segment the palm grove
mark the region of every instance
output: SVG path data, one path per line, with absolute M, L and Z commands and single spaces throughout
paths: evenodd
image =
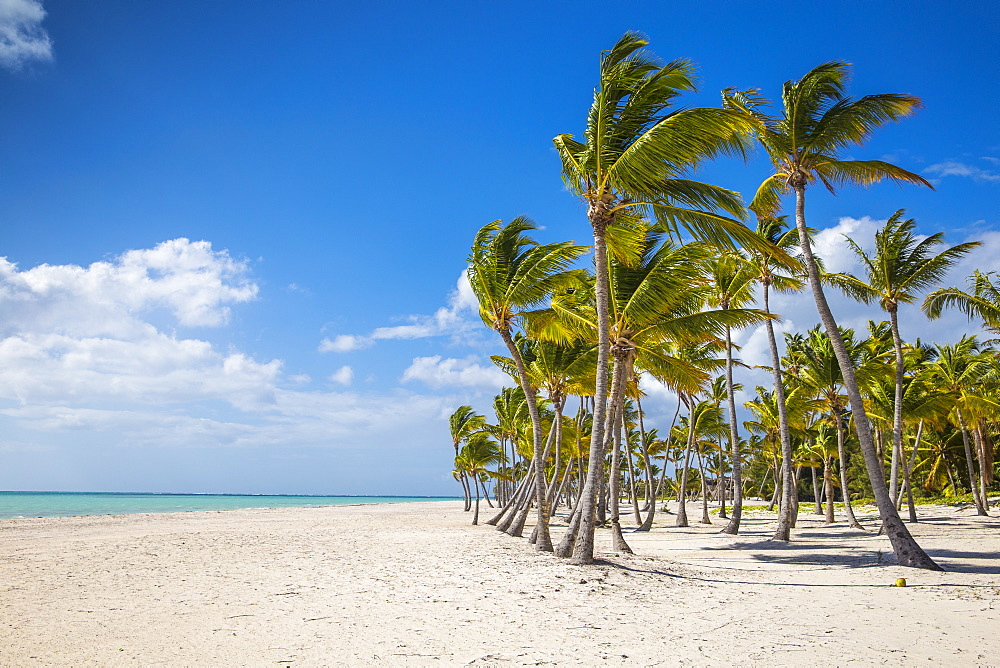
M 851 497 L 872 499 L 901 565 L 939 568 L 913 539 L 899 513 L 905 503 L 910 522 L 918 521 L 913 499 L 929 494 L 970 494 L 979 514 L 987 514 L 1000 419 L 1000 357 L 988 343 L 968 336 L 956 343 L 930 345 L 900 332 L 898 312 L 913 305 L 933 318 L 955 311 L 1000 330 L 1000 295 L 991 275 L 975 272 L 966 289 L 939 286 L 946 272 L 977 243 L 946 246 L 941 234 L 923 237 L 901 209 L 877 233 L 871 253 L 849 240 L 863 270 L 859 275 L 827 273 L 813 250 L 805 211 L 809 187 L 865 186 L 884 180 L 930 187 L 922 177 L 887 162 L 842 158 L 884 124 L 900 120 L 921 106 L 917 98 L 899 94 L 847 96 L 848 64 L 829 62 L 786 84 L 773 105 L 753 91 L 724 90 L 720 108 L 683 108 L 676 101 L 695 86 L 688 61 L 661 62 L 646 51 L 644 38 L 628 32 L 601 59 L 599 79 L 582 138 L 563 133 L 554 139 L 566 185 L 585 205 L 594 243 L 537 243 L 528 218 L 489 223 L 475 234 L 467 272 L 485 324 L 499 335 L 507 353 L 492 358 L 516 383 L 496 396 L 492 420 L 463 405 L 450 418 L 457 478 L 478 524 L 482 497 L 498 511 L 486 522 L 519 537 L 533 513 L 532 544 L 583 565 L 593 560 L 595 527 L 609 526 L 615 551 L 629 551 L 621 522 L 634 522 L 636 531 L 650 531 L 660 499 L 677 499 L 676 525 L 688 526 L 688 503 L 699 503 L 702 522 L 710 522 L 710 499 L 732 535 L 740 531 L 744 494 L 760 495 L 780 510 L 773 538 L 788 541 L 803 500 L 833 523 L 838 497 L 847 521 L 857 526 Z M 739 366 L 733 332 L 763 324 L 768 336 L 773 382 L 744 404 L 750 419 L 739 424 L 735 399 Z M 690 179 L 691 170 L 719 156 L 743 156 L 761 148 L 773 166 L 748 205 L 732 190 Z M 786 333 L 780 347 L 769 302 L 773 293 L 807 289 L 812 292 L 821 324 L 806 333 Z M 839 327 L 824 295 L 831 289 L 883 309 L 887 318 L 860 332 Z M 645 428 L 640 383 L 643 376 L 664 384 L 679 398 L 669 428 Z M 556 543 L 550 533 L 551 518 L 562 507 L 566 524 Z M 582 257 L 593 252 L 593 268 L 582 268 Z M 623 499 L 631 517 L 621 515 Z

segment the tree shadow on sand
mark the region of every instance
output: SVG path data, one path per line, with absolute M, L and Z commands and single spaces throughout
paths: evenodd
M 927 553 L 947 572 L 978 574 L 985 574 L 1000 575 L 1000 552 L 977 552 L 942 549 L 927 549 Z M 968 563 L 972 561 L 982 563 Z

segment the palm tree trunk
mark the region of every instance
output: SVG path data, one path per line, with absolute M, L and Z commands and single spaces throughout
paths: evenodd
M 471 509 L 471 494 L 466 474 L 463 472 L 459 479 L 463 489 L 464 501 L 464 511 L 468 513 Z
M 729 416 L 730 438 L 730 450 L 733 486 L 734 490 L 732 516 L 722 533 L 738 535 L 742 517 L 742 470 L 734 392 L 731 329 L 727 326 L 725 332 L 727 401 Z
M 904 374 L 905 370 L 903 352 L 903 343 L 899 331 L 897 312 L 897 307 L 893 305 L 888 309 L 890 317 L 890 328 L 892 332 L 895 356 L 895 386 L 893 420 L 893 449 L 889 491 L 894 501 L 898 494 L 897 486 L 898 482 L 899 456 L 902 451 L 902 437 L 903 433 L 902 414 L 903 390 Z
M 481 480 L 482 490 L 484 500 L 485 500 L 490 508 L 494 508 L 494 506 L 490 499 L 489 493 L 487 487 L 486 480 Z
M 495 525 L 499 531 L 507 531 L 525 501 L 532 476 L 527 474 L 521 481 L 517 488 L 514 492 L 508 504 L 493 518 L 486 522 L 488 524 Z
M 819 515 L 823 515 L 821 491 L 816 470 L 817 467 L 810 466 L 812 478 L 812 483 L 814 495 L 814 514 Z
M 533 436 L 533 452 L 536 500 L 538 512 L 537 517 L 538 538 L 535 544 L 536 548 L 541 551 L 552 551 L 552 545 L 549 533 L 549 509 L 547 489 L 545 474 L 545 459 L 542 455 L 542 429 L 535 391 L 529 380 L 523 360 L 518 349 L 511 336 L 509 329 L 501 329 L 499 333 L 507 347 L 518 371 L 519 381 L 526 398 L 526 402 L 532 424 Z
M 835 409 L 834 414 L 836 423 L 837 433 L 838 457 L 840 462 L 839 471 L 843 497 L 849 524 L 852 528 L 864 530 L 864 527 L 859 523 L 854 514 L 850 498 L 850 493 L 848 484 L 846 460 L 846 452 L 844 442 L 844 428 L 842 416 L 840 412 Z M 895 505 L 893 504 L 893 511 L 895 511 Z M 884 482 L 884 478 L 880 478 Z
M 554 514 L 559 505 L 567 483 L 571 473 L 573 465 L 573 459 L 569 456 L 560 484 L 553 497 L 553 514 Z M 568 498 L 570 492 L 566 491 L 567 496 Z
M 656 504 L 660 491 L 665 487 L 667 464 L 669 456 L 669 450 L 665 445 L 661 473 L 658 482 L 652 492 L 650 507 L 643 523 L 636 531 L 650 531 L 652 526 L 656 510 Z M 681 403 L 680 397 L 678 396 L 677 408 L 667 431 L 667 443 L 669 443 L 669 438 L 680 411 Z
M 987 486 L 987 478 L 991 464 L 986 453 L 986 441 L 981 426 L 977 426 L 973 431 L 974 438 L 977 448 L 977 454 L 979 465 L 978 469 L 979 473 L 980 495 L 983 507 L 988 516 L 989 500 Z
M 689 418 L 689 429 L 684 458 L 684 465 L 679 483 L 678 498 L 678 508 L 675 526 L 680 527 L 689 527 L 686 509 L 687 482 L 690 465 L 694 435 L 694 400 L 690 402 L 692 415 Z
M 726 502 L 728 493 L 725 472 L 725 462 L 726 458 L 724 445 L 719 441 L 717 445 L 719 449 L 719 465 L 717 470 L 713 498 L 719 500 L 719 519 L 729 519 Z
M 653 509 L 656 501 L 655 496 L 655 483 L 644 424 L 643 412 L 641 404 L 641 400 L 637 397 L 636 402 L 641 445 L 645 476 L 645 489 L 644 498 L 646 506 L 647 517 L 656 510 Z M 637 531 L 641 531 L 643 526 L 646 524 L 646 520 L 639 518 Z
M 624 421 L 624 360 L 616 357 L 612 395 L 612 406 L 610 414 L 614 422 L 610 429 L 612 454 L 611 469 L 609 477 L 609 488 L 610 516 L 612 539 L 612 550 L 616 552 L 633 553 L 622 535 L 620 524 L 619 502 L 620 494 L 620 465 L 621 459 L 620 455 L 622 426 Z
M 968 433 L 961 410 L 957 408 L 957 414 L 962 437 L 972 494 L 977 511 L 977 515 L 984 516 L 988 515 L 981 498 L 979 492 L 978 478 L 971 448 L 969 442 Z
M 916 512 L 912 487 L 911 474 L 922 435 L 923 425 L 923 420 L 919 421 L 914 443 L 913 450 L 909 459 L 905 457 L 903 459 L 904 484 L 906 488 L 909 514 L 909 519 L 911 523 L 916 523 L 918 520 Z
M 773 536 L 773 540 L 790 541 L 790 530 L 794 522 L 794 518 L 791 512 L 790 496 L 792 491 L 788 474 L 791 468 L 793 458 L 784 383 L 782 377 L 781 363 L 772 320 L 767 320 L 765 324 L 767 333 L 772 364 L 772 373 L 774 381 L 776 403 L 778 412 L 782 462 L 786 475 L 786 483 L 783 487 L 778 524 Z M 771 314 L 769 303 L 769 284 L 766 280 L 763 284 L 763 304 L 765 313 Z
M 612 220 L 606 212 L 607 202 L 592 202 L 588 214 L 594 233 L 595 277 L 595 294 L 598 335 L 598 352 L 591 439 L 587 475 L 579 504 L 580 520 L 577 530 L 569 527 L 556 551 L 557 556 L 565 557 L 572 554 L 572 564 L 588 564 L 593 563 L 595 523 L 598 497 L 603 488 L 604 434 L 607 411 L 609 355 L 610 351 L 609 332 L 609 288 L 607 248 L 605 234 L 607 226 Z
M 827 524 L 831 524 L 835 522 L 834 507 L 834 492 L 832 468 L 832 457 L 828 456 L 824 458 L 824 493 L 826 505 L 825 510 L 825 520 Z
M 879 512 L 889 539 L 900 565 L 935 570 L 942 570 L 915 541 L 897 513 L 887 489 L 881 464 L 877 456 L 870 425 L 852 363 L 837 324 L 829 307 L 820 281 L 818 266 L 812 250 L 805 218 L 805 197 L 806 175 L 800 171 L 791 175 L 789 184 L 795 192 L 795 213 L 800 245 L 808 273 L 809 282 L 820 318 L 831 341 L 843 374 L 845 388 L 848 394 L 856 431 Z
M 474 473 L 473 476 L 473 481 L 475 488 L 476 495 L 475 504 L 475 510 L 474 517 L 472 523 L 474 525 L 478 525 L 480 502 L 480 496 L 479 485 L 477 477 Z
M 708 502 L 707 483 L 703 458 L 700 448 L 696 455 L 697 457 L 699 472 L 701 480 L 700 485 L 700 490 L 703 515 L 700 523 L 707 524 L 712 524 L 708 510 Z
M 641 524 L 642 520 L 639 509 L 637 485 L 634 466 L 631 449 L 626 438 L 624 445 L 624 450 L 626 454 L 626 462 L 629 475 L 629 489 L 633 513 L 636 525 Z

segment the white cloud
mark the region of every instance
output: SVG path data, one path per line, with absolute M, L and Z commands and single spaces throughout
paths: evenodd
M 498 389 L 513 382 L 510 377 L 491 364 L 480 365 L 476 356 L 471 355 L 463 359 L 443 358 L 439 355 L 425 357 L 416 357 L 400 379 L 404 383 L 413 380 L 418 380 L 434 388 L 450 386 L 470 387 L 488 389 Z
M 5 258 L 0 258 L 0 303 L 6 316 L 0 323 L 0 335 L 23 331 L 57 332 L 72 336 L 106 336 L 131 337 L 149 329 L 142 317 L 157 309 L 166 309 L 182 326 L 221 326 L 229 320 L 229 304 L 250 301 L 256 297 L 259 288 L 244 277 L 248 269 L 246 263 L 233 260 L 226 251 L 214 251 L 207 241 L 192 242 L 182 238 L 164 242 L 151 249 L 129 251 L 110 261 L 96 262 L 87 267 L 72 265 L 41 265 L 22 272 Z
M 353 370 L 351 366 L 345 365 L 340 368 L 329 377 L 331 381 L 347 386 L 351 384 L 354 376 Z
M 368 347 L 373 343 L 370 337 L 351 335 L 339 335 L 332 339 L 326 338 L 321 341 L 318 350 L 321 352 L 348 352 L 363 349 Z
M 73 403 L 91 406 L 110 401 L 144 404 L 220 400 L 245 409 L 273 403 L 273 389 L 281 368 L 280 360 L 260 363 L 241 353 L 221 354 L 207 341 L 174 337 L 158 330 L 146 317 L 163 310 L 183 326 L 221 326 L 229 319 L 229 304 L 248 301 L 257 295 L 257 286 L 245 278 L 247 267 L 222 251 L 213 251 L 209 243 L 175 239 L 150 249 L 129 251 L 112 260 L 88 265 L 43 265 L 22 271 L 5 259 L 0 259 L 0 310 L 6 315 L 0 322 L 0 397 L 16 401 L 23 405 Z
M 468 312 L 478 309 L 478 303 L 468 279 L 468 271 L 464 270 L 457 281 L 455 289 L 450 293 L 447 306 L 439 308 L 432 316 L 422 315 L 407 316 L 412 324 L 378 328 L 373 331 L 371 337 L 375 339 L 412 339 L 449 334 L 456 335 L 477 325 L 467 317 Z
M 0 65 L 10 70 L 18 70 L 31 61 L 51 61 L 53 56 L 51 40 L 41 24 L 46 14 L 39 0 L 0 0 Z
M 971 178 L 977 181 L 981 181 L 996 182 L 1000 181 L 1000 174 L 974 166 L 955 161 L 947 161 L 928 166 L 925 171 L 930 174 L 935 174 L 941 177 L 950 176 L 958 176 Z
M 449 335 L 454 339 L 460 339 L 481 327 L 480 321 L 469 317 L 469 313 L 478 310 L 478 303 L 469 283 L 466 269 L 460 276 L 455 288 L 448 296 L 448 305 L 440 308 L 432 315 L 411 315 L 404 318 L 409 324 L 379 327 L 372 331 L 370 335 L 340 335 L 332 339 L 327 338 L 322 341 L 319 348 L 320 352 L 346 352 L 367 347 L 377 340 L 412 339 Z
M 845 236 L 852 239 L 866 250 L 874 246 L 874 232 L 884 226 L 885 219 L 879 220 L 867 216 L 860 218 L 842 217 L 835 226 L 819 230 L 815 234 L 813 240 L 813 252 L 823 259 L 827 272 L 855 272 L 861 267 L 860 263 L 852 249 L 847 244 Z

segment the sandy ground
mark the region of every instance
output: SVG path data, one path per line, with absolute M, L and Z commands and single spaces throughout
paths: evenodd
M 970 509 L 926 506 L 912 532 L 948 572 L 938 573 L 898 567 L 886 539 L 803 513 L 791 545 L 768 542 L 774 516 L 748 516 L 741 537 L 718 534 L 720 524 L 674 529 L 672 515 L 661 515 L 651 534 L 625 533 L 637 555 L 612 555 L 605 532 L 598 537 L 599 564 L 576 567 L 486 526 L 472 527 L 456 501 L 411 504 L 0 521 L 0 665 L 306 665 L 807 665 L 886 664 L 1000 665 L 1000 519 L 975 517 Z M 876 519 L 861 514 L 864 525 L 876 529 Z M 898 576 L 908 579 L 906 588 L 891 587 Z

